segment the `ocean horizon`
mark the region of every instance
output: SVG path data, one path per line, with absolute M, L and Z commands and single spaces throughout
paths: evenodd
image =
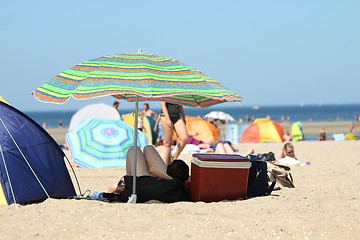
M 191 116 L 198 116 L 202 117 L 212 111 L 223 111 L 231 115 L 235 120 L 239 121 L 240 119 L 244 122 L 246 122 L 246 118 L 264 118 L 269 116 L 272 120 L 278 122 L 284 119 L 291 122 L 306 122 L 311 121 L 315 122 L 338 121 L 353 121 L 355 115 L 360 115 L 360 104 L 324 105 L 309 105 L 303 106 L 299 105 L 295 106 L 290 105 L 278 106 L 259 106 L 245 107 L 240 105 L 233 107 L 217 105 L 207 108 L 197 108 L 185 107 L 185 114 Z M 62 121 L 62 127 L 68 127 L 72 116 L 77 110 L 61 110 L 57 111 L 25 111 L 24 113 L 41 125 L 45 122 L 47 127 L 54 128 L 59 126 L 59 121 Z M 128 108 L 119 108 L 121 114 L 133 113 L 134 109 Z M 151 107 L 154 112 L 160 113 L 160 108 Z M 139 110 L 142 110 L 142 102 L 139 105 Z

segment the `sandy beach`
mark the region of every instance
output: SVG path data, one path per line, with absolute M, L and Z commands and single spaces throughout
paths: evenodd
M 141 204 L 111 203 L 87 200 L 49 199 L 42 203 L 23 206 L 0 206 L 0 214 L 2 221 L 0 229 L 2 239 L 166 239 L 312 239 L 360 239 L 360 196 L 359 192 L 360 178 L 360 141 L 326 141 L 322 142 L 312 141 L 294 142 L 297 157 L 301 162 L 311 161 L 311 166 L 291 168 L 296 189 L 282 188 L 268 196 L 236 201 L 225 201 L 214 203 L 198 202 L 194 203 L 184 202 L 169 204 L 154 202 Z M 75 168 L 82 192 L 86 190 L 97 191 L 106 191 L 110 184 L 117 181 L 120 176 L 125 173 L 125 169 L 91 169 Z M 256 144 L 235 144 L 241 154 L 251 147 L 257 152 L 264 153 L 271 151 L 275 152 L 282 148 L 282 143 L 260 143 Z M 55 139 L 63 137 L 64 129 L 56 129 L 52 133 Z M 190 166 L 191 154 L 182 154 L 181 156 Z

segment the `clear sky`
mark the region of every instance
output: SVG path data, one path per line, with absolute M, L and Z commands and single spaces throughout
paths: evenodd
M 191 0 L 177 1 L 121 1 L 117 0 L 101 1 L 68 1 L 2 1 L 0 12 L 0 67 L 1 95 L 17 108 L 24 111 L 41 110 L 75 110 L 90 103 L 101 102 L 112 104 L 113 98 L 109 97 L 92 100 L 73 100 L 61 105 L 42 103 L 36 100 L 30 92 L 62 71 L 85 60 L 110 54 L 136 52 L 139 48 L 148 53 L 169 57 L 193 66 L 216 79 L 246 99 L 242 106 L 264 105 L 335 104 L 359 103 L 360 77 L 360 0 L 336 1 L 332 0 L 270 1 L 266 0 L 244 1 L 240 0 L 228 1 Z M 134 104 L 121 101 L 121 106 L 131 108 Z

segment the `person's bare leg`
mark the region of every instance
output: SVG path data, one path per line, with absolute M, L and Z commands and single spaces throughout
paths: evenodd
M 136 172 L 137 176 L 149 175 L 149 173 L 144 156 L 140 148 L 136 146 L 137 150 L 137 154 L 136 158 L 137 162 L 137 170 Z M 126 174 L 129 175 L 133 175 L 134 170 L 132 172 L 133 167 L 134 155 L 134 146 L 133 146 L 128 149 L 128 150 L 126 158 Z M 120 187 L 118 182 L 109 186 L 108 191 L 110 193 L 112 193 L 118 191 Z
M 173 159 L 177 159 L 181 153 L 183 149 L 184 149 L 189 137 L 188 134 L 185 123 L 183 119 L 179 119 L 174 125 L 175 130 L 179 138 L 179 142 L 178 143 L 177 148 L 173 156 Z
M 219 143 L 216 145 L 215 152 L 217 154 L 225 154 L 226 153 L 224 147 L 225 146 L 221 143 Z
M 161 153 L 161 157 L 167 165 L 171 162 L 171 151 L 173 132 L 173 125 L 172 127 L 168 126 L 168 124 L 165 117 L 161 117 L 161 121 L 163 132 L 164 137 L 163 144 L 164 147 L 167 148 L 167 151 L 162 151 Z
M 160 156 L 166 165 L 167 165 L 166 161 L 165 160 L 171 153 L 170 149 L 164 146 L 159 146 L 157 149 Z
M 145 160 L 147 164 L 149 173 L 152 176 L 158 177 L 166 179 L 170 179 L 166 172 L 167 170 L 167 166 L 157 151 L 153 146 L 149 145 L 144 148 L 144 152 Z
M 234 154 L 235 153 L 233 149 L 228 143 L 224 143 L 223 146 L 224 149 L 226 154 Z
M 137 151 L 136 152 L 136 158 L 137 162 L 136 173 L 137 176 L 149 175 L 148 167 L 146 163 L 144 155 L 139 147 L 136 147 Z M 133 146 L 129 148 L 126 158 L 126 174 L 129 175 L 133 175 L 134 171 L 133 170 L 134 152 L 134 146 Z

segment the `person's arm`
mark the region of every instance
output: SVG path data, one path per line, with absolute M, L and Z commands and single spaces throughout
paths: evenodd
M 158 115 L 157 113 L 151 110 L 151 115 L 155 118 L 153 119 L 157 119 Z
M 285 157 L 284 154 L 284 150 L 280 150 L 277 154 L 276 156 L 276 160 L 278 160 Z
M 156 132 L 158 128 L 158 126 L 160 119 L 160 115 L 158 115 L 158 117 L 156 119 L 153 130 Z

